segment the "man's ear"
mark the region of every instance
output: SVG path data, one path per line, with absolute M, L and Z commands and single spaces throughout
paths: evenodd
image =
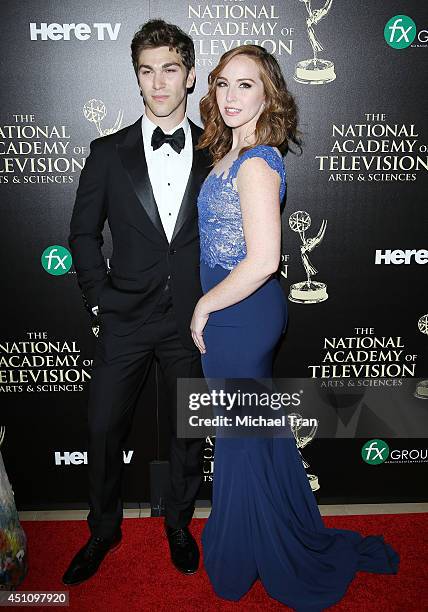
M 192 67 L 189 72 L 186 82 L 186 86 L 189 90 L 192 87 L 195 81 L 196 76 L 195 67 Z

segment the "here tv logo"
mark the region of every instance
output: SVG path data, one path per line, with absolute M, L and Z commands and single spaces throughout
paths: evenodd
M 382 250 L 378 249 L 375 254 L 375 264 L 378 265 L 384 264 L 388 265 L 392 264 L 397 265 L 406 264 L 408 265 L 414 263 L 423 265 L 428 263 L 428 249 L 409 249 L 405 250 L 397 249 L 393 250 L 389 249 Z
M 107 40 L 116 41 L 120 32 L 121 23 L 94 23 L 91 25 L 84 23 L 49 23 L 43 22 L 38 24 L 33 22 L 29 24 L 30 32 L 30 39 L 33 41 L 40 40 L 45 41 L 49 40 L 54 41 L 58 41 L 62 40 L 66 41 L 75 40 L 84 41 L 94 37 L 102 41 Z
M 54 455 L 55 459 L 55 465 L 86 465 L 88 462 L 88 456 L 87 451 L 55 451 Z M 123 463 L 128 465 L 131 461 L 135 450 L 129 450 L 127 451 L 123 450 Z

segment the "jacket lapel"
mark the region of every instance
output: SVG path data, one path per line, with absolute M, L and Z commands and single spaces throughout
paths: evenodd
M 196 150 L 195 148 L 198 142 L 200 136 L 200 132 L 194 123 L 189 120 L 189 124 L 191 129 L 193 148 L 193 157 L 191 169 L 189 177 L 177 218 L 173 234 L 171 240 L 171 245 L 188 218 L 193 214 L 196 208 L 197 199 L 202 183 L 208 174 L 209 168 L 208 166 L 209 162 L 205 150 Z
M 123 143 L 117 145 L 117 151 L 123 166 L 129 177 L 140 203 L 155 227 L 166 242 L 167 240 L 159 214 L 157 205 L 154 196 L 148 172 L 146 159 L 144 151 L 143 140 L 141 128 L 141 116 L 129 129 Z
M 144 151 L 140 117 L 129 129 L 123 142 L 117 145 L 117 151 L 123 166 L 129 177 L 140 204 L 163 239 L 168 242 L 162 223 L 154 196 L 148 172 L 146 159 Z M 195 148 L 200 136 L 200 131 L 193 122 L 189 120 L 192 138 L 193 150 L 192 166 L 177 218 L 171 242 L 172 243 L 189 217 L 195 212 L 197 199 L 201 186 L 209 171 L 209 159 L 205 150 L 196 150 Z

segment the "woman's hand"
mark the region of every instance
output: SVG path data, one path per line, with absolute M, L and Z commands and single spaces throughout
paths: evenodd
M 206 352 L 206 350 L 203 338 L 203 331 L 209 318 L 209 314 L 204 310 L 202 304 L 201 305 L 202 297 L 196 305 L 192 318 L 190 326 L 192 338 L 196 346 L 202 354 Z

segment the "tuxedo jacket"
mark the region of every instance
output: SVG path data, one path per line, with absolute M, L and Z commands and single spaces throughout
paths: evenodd
M 184 346 L 195 349 L 190 332 L 190 322 L 195 305 L 202 293 L 199 275 L 199 241 L 197 199 L 200 188 L 210 169 L 210 159 L 206 150 L 194 150 L 203 131 L 189 120 L 193 146 L 193 162 L 171 241 L 166 237 L 152 190 L 145 157 L 140 117 L 134 124 L 113 134 L 94 140 L 90 146 L 90 153 L 81 174 L 71 221 L 69 241 L 79 285 L 90 307 L 98 306 L 102 324 L 106 324 L 113 334 L 121 336 L 130 334 L 150 316 L 168 284 L 170 288 L 179 334 Z M 113 248 L 109 274 L 101 249 L 103 243 L 102 232 L 107 219 L 112 236 Z

